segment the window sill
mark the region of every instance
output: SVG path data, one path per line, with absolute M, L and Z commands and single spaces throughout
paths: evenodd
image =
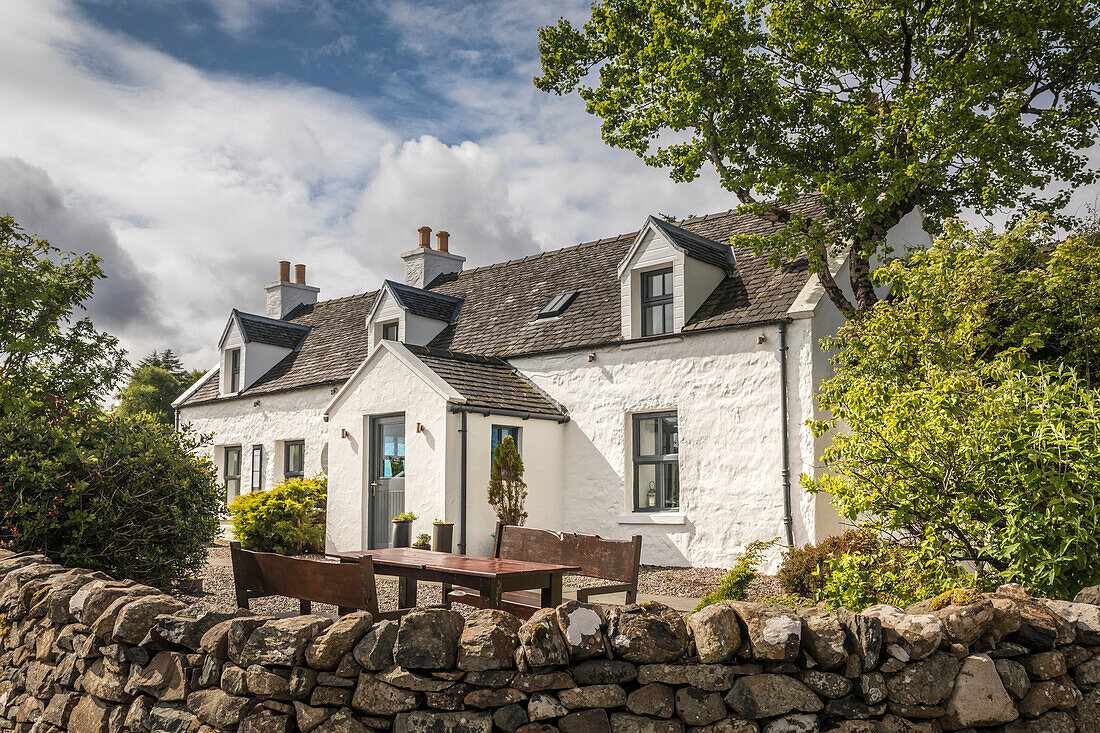
M 648 347 L 657 344 L 673 343 L 683 341 L 683 335 L 677 331 L 672 333 L 641 337 L 636 337 L 620 344 L 620 349 L 626 351 Z
M 678 512 L 654 512 L 650 513 L 641 512 L 617 516 L 618 524 L 633 525 L 660 524 L 661 525 L 682 525 L 686 523 L 686 516 Z

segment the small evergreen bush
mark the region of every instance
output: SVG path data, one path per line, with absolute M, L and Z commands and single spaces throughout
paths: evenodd
M 327 477 L 322 474 L 313 478 L 298 478 L 285 481 L 268 491 L 255 491 L 241 496 L 229 505 L 234 533 L 244 549 L 293 555 L 323 552 L 327 490 Z
M 488 503 L 494 508 L 499 520 L 509 525 L 523 525 L 528 515 L 524 508 L 527 493 L 525 480 L 523 480 L 524 468 L 518 449 L 512 436 L 506 436 L 493 452 L 490 481 L 488 488 Z
M 749 543 L 745 551 L 738 559 L 722 582 L 717 590 L 703 598 L 699 604 L 693 609 L 693 613 L 707 606 L 726 600 L 744 600 L 748 585 L 756 575 L 755 570 L 762 560 L 765 552 L 776 543 L 778 538 L 767 541 L 756 541 Z

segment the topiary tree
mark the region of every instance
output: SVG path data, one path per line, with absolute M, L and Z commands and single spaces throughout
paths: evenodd
M 505 436 L 493 453 L 490 480 L 488 488 L 488 502 L 495 510 L 499 520 L 510 525 L 523 525 L 528 515 L 524 508 L 525 500 L 527 495 L 526 484 L 523 479 L 524 468 L 521 457 L 512 436 Z
M 846 517 L 913 547 L 912 557 L 927 567 L 948 567 L 955 562 L 970 562 L 979 571 L 979 584 L 1016 580 L 1036 592 L 1070 598 L 1080 587 L 1100 582 L 1095 558 L 1100 551 L 1100 392 L 1097 388 L 1096 358 L 1100 348 L 1100 236 L 1092 230 L 1058 243 L 1044 220 L 1033 217 L 1004 233 L 974 232 L 954 221 L 930 249 L 884 268 L 880 277 L 893 286 L 893 297 L 843 328 L 836 340 L 835 375 L 820 391 L 820 404 L 832 417 L 815 425 L 818 435 L 842 425 L 824 459 L 832 474 L 816 480 L 802 479 L 810 491 L 830 491 Z M 876 572 L 875 562 L 845 567 L 845 573 Z
M 322 474 L 312 478 L 297 478 L 284 481 L 268 491 L 254 491 L 240 496 L 228 506 L 235 536 L 246 550 L 296 555 L 322 552 L 324 548 L 325 517 L 327 497 L 327 477 Z
M 0 546 L 16 550 L 42 552 L 61 564 L 104 571 L 118 578 L 130 578 L 161 587 L 199 572 L 205 562 L 207 546 L 218 536 L 222 492 L 210 461 L 193 453 L 201 439 L 187 432 L 178 433 L 147 415 L 124 417 L 107 415 L 95 407 L 71 401 L 62 396 L 31 393 L 10 409 L 0 413 Z

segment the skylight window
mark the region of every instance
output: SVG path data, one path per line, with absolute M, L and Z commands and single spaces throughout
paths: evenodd
M 560 293 L 554 296 L 549 302 L 537 315 L 537 319 L 545 319 L 560 316 L 568 307 L 574 299 L 578 292 L 577 290 Z

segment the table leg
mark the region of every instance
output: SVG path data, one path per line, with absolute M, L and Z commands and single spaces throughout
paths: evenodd
M 399 577 L 398 602 L 399 608 L 403 609 L 410 608 L 415 608 L 417 604 L 417 582 L 415 578 L 402 577 Z
M 489 591 L 487 599 L 488 604 L 488 608 L 501 609 L 502 605 L 502 592 L 500 578 L 493 578 L 490 582 L 489 587 Z
M 562 575 L 555 573 L 551 573 L 549 580 L 549 585 L 541 589 L 541 600 L 543 608 L 552 608 L 562 604 Z

